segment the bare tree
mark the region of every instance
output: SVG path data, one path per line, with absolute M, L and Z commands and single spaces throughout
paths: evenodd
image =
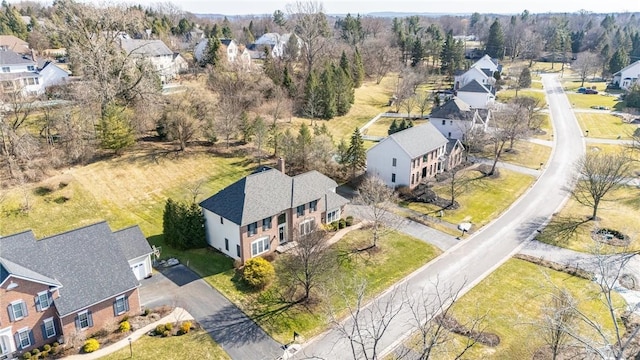
M 256 147 L 257 153 L 258 163 L 260 166 L 263 155 L 263 150 L 264 146 L 267 141 L 268 133 L 269 129 L 261 116 L 257 116 L 253 123 L 254 133 L 255 137 L 254 139 L 254 143 Z
M 415 95 L 416 103 L 417 108 L 420 113 L 420 117 L 424 119 L 424 115 L 430 107 L 432 100 L 432 96 L 429 92 L 425 91 L 421 91 Z
M 330 31 L 329 27 L 323 6 L 320 2 L 310 0 L 304 1 L 299 0 L 294 3 L 287 6 L 287 11 L 289 14 L 288 24 L 293 24 L 293 31 L 300 40 L 302 44 L 302 55 L 305 61 L 305 67 L 307 76 L 313 70 L 317 57 L 321 55 L 327 43 L 326 37 L 329 35 Z
M 598 55 L 590 52 L 584 52 L 579 54 L 576 60 L 572 63 L 572 68 L 578 75 L 581 80 L 581 86 L 583 86 L 586 79 L 589 75 L 593 75 L 599 68 L 599 59 Z
M 563 288 L 555 288 L 551 296 L 551 300 L 550 304 L 543 307 L 543 316 L 540 324 L 542 337 L 545 341 L 551 351 L 552 359 L 556 360 L 561 353 L 564 347 L 569 343 L 572 338 L 569 334 L 572 330 L 568 331 L 568 329 L 573 329 L 577 321 L 575 310 L 577 306 L 577 302 L 569 291 Z
M 398 60 L 396 52 L 388 45 L 390 40 L 380 39 L 370 39 L 365 42 L 362 51 L 363 62 L 367 76 L 375 79 L 376 84 L 380 84 L 383 78 L 398 65 Z
M 497 164 L 507 143 L 509 144 L 509 149 L 512 149 L 516 140 L 525 136 L 527 132 L 526 123 L 522 121 L 522 111 L 519 107 L 508 105 L 493 113 L 493 119 L 494 127 L 488 133 L 488 138 L 492 147 L 493 157 L 493 163 L 488 175 L 493 175 Z
M 573 197 L 581 204 L 592 208 L 591 220 L 596 220 L 598 207 L 603 200 L 604 202 L 607 194 L 623 185 L 628 175 L 631 161 L 630 158 L 621 153 L 615 154 L 610 154 L 589 152 L 577 161 L 576 166 L 578 177 L 575 187 L 572 193 Z
M 407 118 L 411 120 L 411 112 L 416 105 L 417 101 L 415 94 L 413 96 L 409 96 L 404 99 L 401 104 L 404 109 L 407 113 Z
M 187 143 L 198 135 L 206 123 L 206 118 L 211 111 L 206 101 L 200 101 L 201 97 L 195 93 L 192 89 L 181 94 L 170 97 L 164 113 L 159 123 L 168 139 L 178 141 L 180 151 L 186 149 Z
M 367 176 L 358 188 L 359 193 L 353 203 L 363 205 L 364 219 L 371 223 L 371 229 L 373 237 L 371 248 L 377 246 L 379 240 L 385 233 L 385 229 L 384 220 L 391 211 L 392 207 L 397 200 L 393 190 L 388 187 L 380 178 L 373 176 Z
M 528 96 L 521 96 L 513 99 L 513 103 L 522 110 L 521 114 L 523 114 L 526 123 L 526 127 L 530 130 L 534 131 L 539 130 L 542 123 L 543 118 L 541 114 L 541 101 L 540 99 Z

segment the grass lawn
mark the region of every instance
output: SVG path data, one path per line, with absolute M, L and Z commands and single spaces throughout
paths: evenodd
M 543 89 L 543 85 L 541 81 L 539 80 L 533 80 L 531 86 L 532 89 Z
M 362 247 L 370 238 L 370 232 L 363 230 L 354 230 L 333 246 L 339 260 L 339 267 L 332 279 L 337 283 L 352 281 L 356 278 L 366 279 L 368 295 L 374 296 L 437 256 L 441 252 L 434 247 L 421 241 L 398 232 L 391 232 L 381 240 L 378 253 L 346 254 L 355 248 Z M 251 292 L 241 281 L 234 277 L 236 271 L 230 270 L 213 276 L 205 277 L 205 280 L 233 301 L 252 317 L 271 335 L 278 341 L 288 342 L 294 330 L 307 339 L 324 331 L 328 327 L 326 308 L 326 303 L 304 306 L 300 305 L 282 309 L 282 304 L 269 302 L 276 297 L 273 290 L 268 289 L 260 293 Z M 342 298 L 334 294 L 326 297 L 330 302 L 331 307 L 342 313 Z M 275 265 L 277 270 L 278 264 L 277 259 Z M 270 289 L 276 288 L 275 283 Z
M 462 297 L 453 307 L 454 316 L 463 323 L 477 314 L 481 315 L 486 314 L 486 331 L 500 336 L 500 344 L 494 348 L 478 344 L 465 354 L 465 358 L 474 359 L 488 358 L 497 359 L 531 359 L 534 352 L 545 344 L 541 334 L 540 322 L 544 314 L 543 308 L 550 305 L 550 297 L 555 287 L 567 288 L 578 302 L 578 308 L 585 312 L 611 335 L 613 335 L 613 324 L 605 306 L 600 302 L 598 290 L 594 284 L 586 280 L 539 266 L 522 260 L 513 259 L 508 261 Z M 596 336 L 585 326 L 581 326 L 579 331 L 584 336 Z M 615 296 L 615 303 L 621 306 L 625 303 L 619 296 Z
M 585 81 L 583 86 L 581 79 L 569 79 L 565 78 L 562 82 L 563 87 L 565 91 L 570 92 L 575 92 L 579 87 L 591 88 L 596 85 L 596 91 L 602 92 L 606 90 L 607 83 L 604 81 L 599 81 L 595 82 Z
M 546 133 L 542 134 L 534 134 L 532 137 L 544 140 L 549 140 L 549 141 L 553 140 L 553 130 L 549 114 L 543 113 L 539 115 L 542 119 L 540 126 L 540 129 L 544 131 Z
M 537 90 L 528 90 L 524 89 L 518 91 L 518 96 L 524 97 L 525 96 L 532 97 L 540 101 L 543 108 L 547 104 L 544 91 Z M 510 89 L 506 90 L 502 90 L 497 93 L 497 101 L 502 102 L 508 102 L 515 97 L 515 89 Z
M 608 154 L 616 154 L 622 152 L 627 156 L 634 160 L 630 165 L 630 170 L 633 176 L 640 176 L 640 152 L 634 151 L 625 145 L 603 144 L 587 143 L 587 151 L 602 152 Z
M 624 123 L 621 118 L 610 114 L 596 113 L 576 113 L 577 119 L 584 134 L 588 129 L 589 133 L 588 136 L 595 138 L 616 139 L 619 137 L 622 139 L 630 139 L 637 126 L 635 125 Z
M 640 231 L 640 224 L 637 220 L 640 216 L 640 189 L 633 187 L 623 187 L 608 194 L 598 208 L 597 215 L 599 219 L 597 222 L 591 221 L 585 222 L 580 225 L 571 237 L 559 237 L 553 230 L 553 224 L 567 223 L 563 221 L 570 218 L 576 221 L 584 221 L 592 214 L 591 208 L 578 203 L 575 199 L 571 198 L 564 207 L 552 220 L 551 225 L 537 238 L 541 241 L 579 251 L 586 252 L 591 252 L 597 243 L 590 236 L 595 227 L 613 229 L 630 236 L 631 240 L 628 251 L 640 250 L 640 239 L 637 235 Z M 606 247 L 603 251 L 617 251 L 626 250 L 622 247 Z
M 574 93 L 568 92 L 567 95 L 570 102 L 574 108 L 578 108 L 587 109 L 593 106 L 605 106 L 613 109 L 619 102 L 616 96 L 607 95 L 603 94 L 586 94 Z
M 126 359 L 149 360 L 183 358 L 188 354 L 188 358 L 197 359 L 209 359 L 213 360 L 224 359 L 230 359 L 223 349 L 213 341 L 206 331 L 202 330 L 194 330 L 188 334 L 180 336 L 165 337 L 154 337 L 144 336 L 132 343 L 132 347 L 133 357 L 130 357 L 130 348 L 126 347 L 107 356 L 100 358 L 100 360 L 124 360 Z
M 530 168 L 535 169 L 540 169 L 540 163 L 546 164 L 551 154 L 551 147 L 534 143 L 524 140 L 519 140 L 514 145 L 514 151 L 506 152 L 503 151 L 500 161 Z M 479 155 L 488 158 L 492 158 L 492 149 L 486 147 L 484 152 Z
M 491 221 L 508 208 L 534 181 L 533 177 L 503 169 L 499 169 L 500 177 L 496 179 L 490 179 L 484 178 L 471 183 L 466 191 L 455 199 L 461 205 L 457 210 L 446 210 L 442 220 L 453 224 L 458 224 L 464 221 L 471 221 L 476 230 Z M 440 208 L 436 206 L 422 203 L 411 203 L 407 205 L 410 209 L 433 216 Z M 447 185 L 436 185 L 433 190 L 443 198 L 449 198 Z M 479 176 L 478 172 L 474 171 L 474 176 Z
M 390 118 L 380 118 L 366 130 L 366 135 L 377 136 L 384 136 L 384 137 L 388 136 L 388 130 L 394 120 L 395 120 L 398 125 L 402 122 L 402 119 Z M 415 126 L 428 122 L 430 120 L 411 120 Z

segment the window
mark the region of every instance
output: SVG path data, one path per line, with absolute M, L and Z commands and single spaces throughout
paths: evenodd
M 42 325 L 43 333 L 43 337 L 47 339 L 50 338 L 54 337 L 56 334 L 55 326 L 53 318 L 48 318 L 43 321 L 43 327 Z
M 310 212 L 314 212 L 318 210 L 317 209 L 318 200 L 314 200 L 309 203 L 309 209 Z
M 11 321 L 16 321 L 21 319 L 27 316 L 28 315 L 27 310 L 27 308 L 25 302 L 21 300 L 20 300 L 12 302 L 9 306 L 10 310 L 9 312 L 11 317 Z
M 224 224 L 224 220 L 223 217 L 220 217 L 220 224 Z
M 225 250 L 228 251 L 229 251 L 229 242 L 228 238 L 223 239 L 225 240 Z
M 450 121 L 450 125 L 452 126 L 453 125 L 453 121 L 451 119 Z
M 116 316 L 124 313 L 129 310 L 128 299 L 123 295 L 118 297 L 117 297 L 114 303 L 114 313 Z
M 448 132 L 448 138 L 451 138 L 451 132 Z
M 76 319 L 76 328 L 79 330 L 83 330 L 93 326 L 92 313 L 87 310 L 86 310 L 77 314 Z
M 32 345 L 31 344 L 30 330 L 28 328 L 24 328 L 18 331 L 18 340 L 20 348 L 23 349 L 27 348 Z
M 256 234 L 257 232 L 257 222 L 253 222 L 255 223 L 252 223 L 247 226 L 248 236 L 252 236 Z
M 270 217 L 266 218 L 265 217 L 262 221 L 262 230 L 264 231 L 272 228 L 272 218 Z
M 412 174 L 411 177 L 411 184 L 414 184 L 414 178 L 415 174 Z
M 397 166 L 397 160 L 398 159 L 394 158 L 392 160 L 392 165 L 393 167 Z
M 428 154 L 424 154 L 426 155 L 423 155 L 422 159 L 423 163 L 428 161 Z
M 254 257 L 258 255 L 268 251 L 269 249 L 269 238 L 268 236 L 259 239 L 253 242 L 252 242 L 251 246 L 252 252 L 252 257 Z
M 442 125 L 446 125 L 446 120 L 442 120 Z
M 2 72 L 10 72 L 10 67 L 2 67 Z
M 311 218 L 300 223 L 299 228 L 299 233 L 302 237 L 302 235 L 306 235 L 310 233 L 314 230 L 315 226 L 315 219 Z
M 335 221 L 338 221 L 340 217 L 340 210 L 338 209 L 332 211 L 327 214 L 327 223 L 331 223 Z
M 33 65 L 29 65 L 28 67 L 27 65 L 27 70 L 30 71 L 35 71 L 35 67 Z
M 44 291 L 39 293 L 38 293 L 35 300 L 36 302 L 36 307 L 37 311 L 43 311 L 49 308 L 50 304 L 49 293 L 48 291 Z
M 396 174 L 392 173 L 391 176 L 391 182 L 394 183 L 396 182 Z
M 297 207 L 297 217 L 300 217 L 305 215 L 305 206 L 304 204 Z
M 238 245 L 237 243 L 236 248 L 237 257 L 241 257 L 241 249 L 239 243 Z

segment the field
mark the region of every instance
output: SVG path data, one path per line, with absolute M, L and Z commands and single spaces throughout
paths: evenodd
M 588 130 L 588 136 L 593 138 L 614 139 L 630 139 L 637 126 L 623 122 L 621 118 L 610 114 L 602 113 L 575 113 L 580 126 L 584 133 Z
M 398 125 L 403 119 L 387 118 L 380 118 L 365 131 L 365 135 L 376 136 L 381 136 L 385 137 L 388 136 L 388 130 L 394 120 L 395 120 Z M 415 126 L 426 123 L 429 120 L 411 120 Z

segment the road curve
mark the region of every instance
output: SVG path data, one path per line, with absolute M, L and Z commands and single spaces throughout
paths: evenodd
M 417 301 L 423 293 L 435 293 L 434 283 L 438 279 L 441 287 L 464 288 L 464 293 L 487 276 L 519 249 L 563 204 L 567 197 L 565 186 L 573 178 L 575 161 L 584 154 L 585 149 L 584 140 L 570 104 L 555 74 L 543 74 L 542 79 L 549 106 L 551 118 L 555 130 L 554 143 L 554 151 L 543 172 L 534 185 L 501 216 L 466 240 L 415 272 L 395 286 L 403 287 L 403 293 Z M 339 334 L 337 330 L 332 329 L 316 337 L 303 345 L 302 351 L 297 354 L 296 358 L 348 359 L 353 357 L 349 342 Z M 403 340 L 411 332 L 414 319 L 410 309 L 404 307 L 392 321 L 378 345 L 378 351 L 389 352 Z M 391 299 L 391 291 L 380 295 L 379 301 L 384 304 Z M 348 325 L 351 319 L 344 320 Z M 399 296 L 392 300 L 398 302 Z

